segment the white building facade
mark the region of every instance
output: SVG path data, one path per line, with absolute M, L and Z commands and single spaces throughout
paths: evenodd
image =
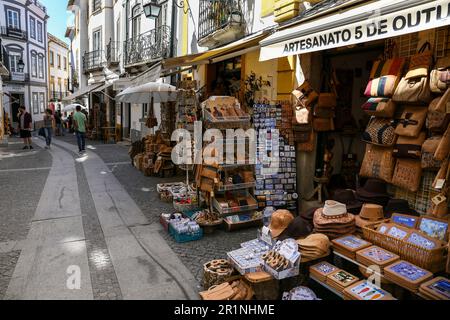
M 69 65 L 69 48 L 67 44 L 60 39 L 48 33 L 48 92 L 49 102 L 48 107 L 54 111 L 60 110 L 63 106 L 62 100 L 68 95 L 70 70 Z
M 0 21 L 2 44 L 5 50 L 7 67 L 10 71 L 9 76 L 3 76 L 3 91 L 5 95 L 3 102 L 5 111 L 10 115 L 13 125 L 17 124 L 18 107 L 23 104 L 32 116 L 35 124 L 42 121 L 45 110 L 48 104 L 47 85 L 47 23 L 48 15 L 45 7 L 36 0 L 0 0 Z

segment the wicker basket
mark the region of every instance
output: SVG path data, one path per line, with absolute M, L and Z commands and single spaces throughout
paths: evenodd
M 232 268 L 228 261 L 224 260 L 217 260 L 218 262 L 222 261 L 224 266 L 229 266 L 228 268 L 224 269 L 226 272 L 219 273 L 210 269 L 211 265 L 214 261 L 211 261 L 203 265 L 203 279 L 202 284 L 204 289 L 207 290 L 212 287 L 216 285 L 222 284 L 222 283 L 230 281 L 230 280 L 235 272 L 234 268 Z
M 448 253 L 448 245 L 437 248 L 431 250 L 420 247 L 416 245 L 394 237 L 377 232 L 377 227 L 383 222 L 379 223 L 370 224 L 363 228 L 363 235 L 364 239 L 374 244 L 392 252 L 400 256 L 404 260 L 408 261 L 420 267 L 435 273 L 445 270 L 445 266 Z

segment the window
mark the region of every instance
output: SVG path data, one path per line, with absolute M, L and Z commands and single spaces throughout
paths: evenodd
M 37 63 L 37 56 L 35 52 L 32 52 L 31 55 L 31 61 L 32 75 L 33 77 L 37 77 L 37 72 L 38 68 Z
M 121 37 L 121 32 L 120 34 L 121 29 L 120 22 L 120 18 L 118 18 L 116 24 L 116 39 L 117 43 L 120 43 Z
M 58 78 L 58 91 L 61 92 L 62 92 L 62 79 L 60 78 Z
M 140 5 L 136 5 L 133 9 L 132 14 L 132 37 L 135 38 L 139 36 L 140 35 L 141 23 L 141 10 Z
M 38 59 L 38 63 L 39 77 L 40 79 L 44 79 L 44 57 L 40 55 Z
M 63 66 L 65 71 L 67 71 L 67 59 L 65 56 L 63 59 Z
M 18 53 L 13 52 L 9 52 L 9 61 L 10 71 L 16 73 L 14 72 L 19 72 L 18 65 L 20 58 L 21 60 L 21 55 Z
M 34 39 L 36 39 L 36 21 L 34 17 L 30 16 L 30 37 Z
M 102 43 L 101 34 L 101 30 L 97 30 L 93 32 L 93 51 L 97 51 L 101 50 L 101 41 Z
M 37 37 L 39 42 L 43 42 L 43 26 L 41 22 L 37 22 Z
M 101 9 L 101 0 L 93 0 L 93 12 L 97 11 L 97 10 Z
M 55 91 L 55 77 L 53 76 L 51 76 L 50 80 L 50 84 L 52 95 Z
M 20 23 L 19 16 L 19 12 L 15 10 L 8 9 L 7 12 L 7 27 L 13 29 L 20 29 Z
M 38 93 L 32 93 L 32 106 L 33 112 L 34 114 L 38 114 L 39 112 L 39 108 Z
M 59 54 L 57 54 L 57 65 L 58 69 L 61 69 L 61 55 Z
M 50 66 L 53 67 L 54 67 L 54 52 L 52 51 L 50 51 L 50 59 L 49 57 L 50 61 Z
M 43 93 L 39 93 L 39 102 L 40 112 L 43 113 L 45 112 L 45 94 Z

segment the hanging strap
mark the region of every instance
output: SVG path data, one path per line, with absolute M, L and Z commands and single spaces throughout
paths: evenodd
M 418 53 L 424 53 L 428 47 L 429 52 L 430 51 L 432 50 L 431 43 L 427 41 L 428 42 L 425 42 L 419 50 Z

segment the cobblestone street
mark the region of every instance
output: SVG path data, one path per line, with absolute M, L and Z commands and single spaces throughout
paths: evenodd
M 42 140 L 33 139 L 37 145 L 33 152 L 21 150 L 20 140 L 11 139 L 9 145 L 0 149 L 0 183 L 7 187 L 0 200 L 8 205 L 0 207 L 0 299 L 37 299 L 41 298 L 115 300 L 120 299 L 197 299 L 202 277 L 203 264 L 213 259 L 226 257 L 226 252 L 240 247 L 240 243 L 256 238 L 256 228 L 232 233 L 219 230 L 199 241 L 181 244 L 175 242 L 159 224 L 159 214 L 174 212 L 173 206 L 160 200 L 156 191 L 157 183 L 172 181 L 183 181 L 184 177 L 162 178 L 146 177 L 131 165 L 127 145 L 113 145 L 89 142 L 87 158 L 80 158 L 75 155 L 75 137 L 70 135 L 56 140 L 51 151 L 42 150 Z M 73 265 L 80 266 L 82 278 L 81 290 L 68 290 L 66 286 L 67 268 Z M 43 276 L 53 277 L 43 286 Z M 90 276 L 83 278 L 83 274 L 88 271 Z M 51 235 L 44 231 L 52 230 Z

